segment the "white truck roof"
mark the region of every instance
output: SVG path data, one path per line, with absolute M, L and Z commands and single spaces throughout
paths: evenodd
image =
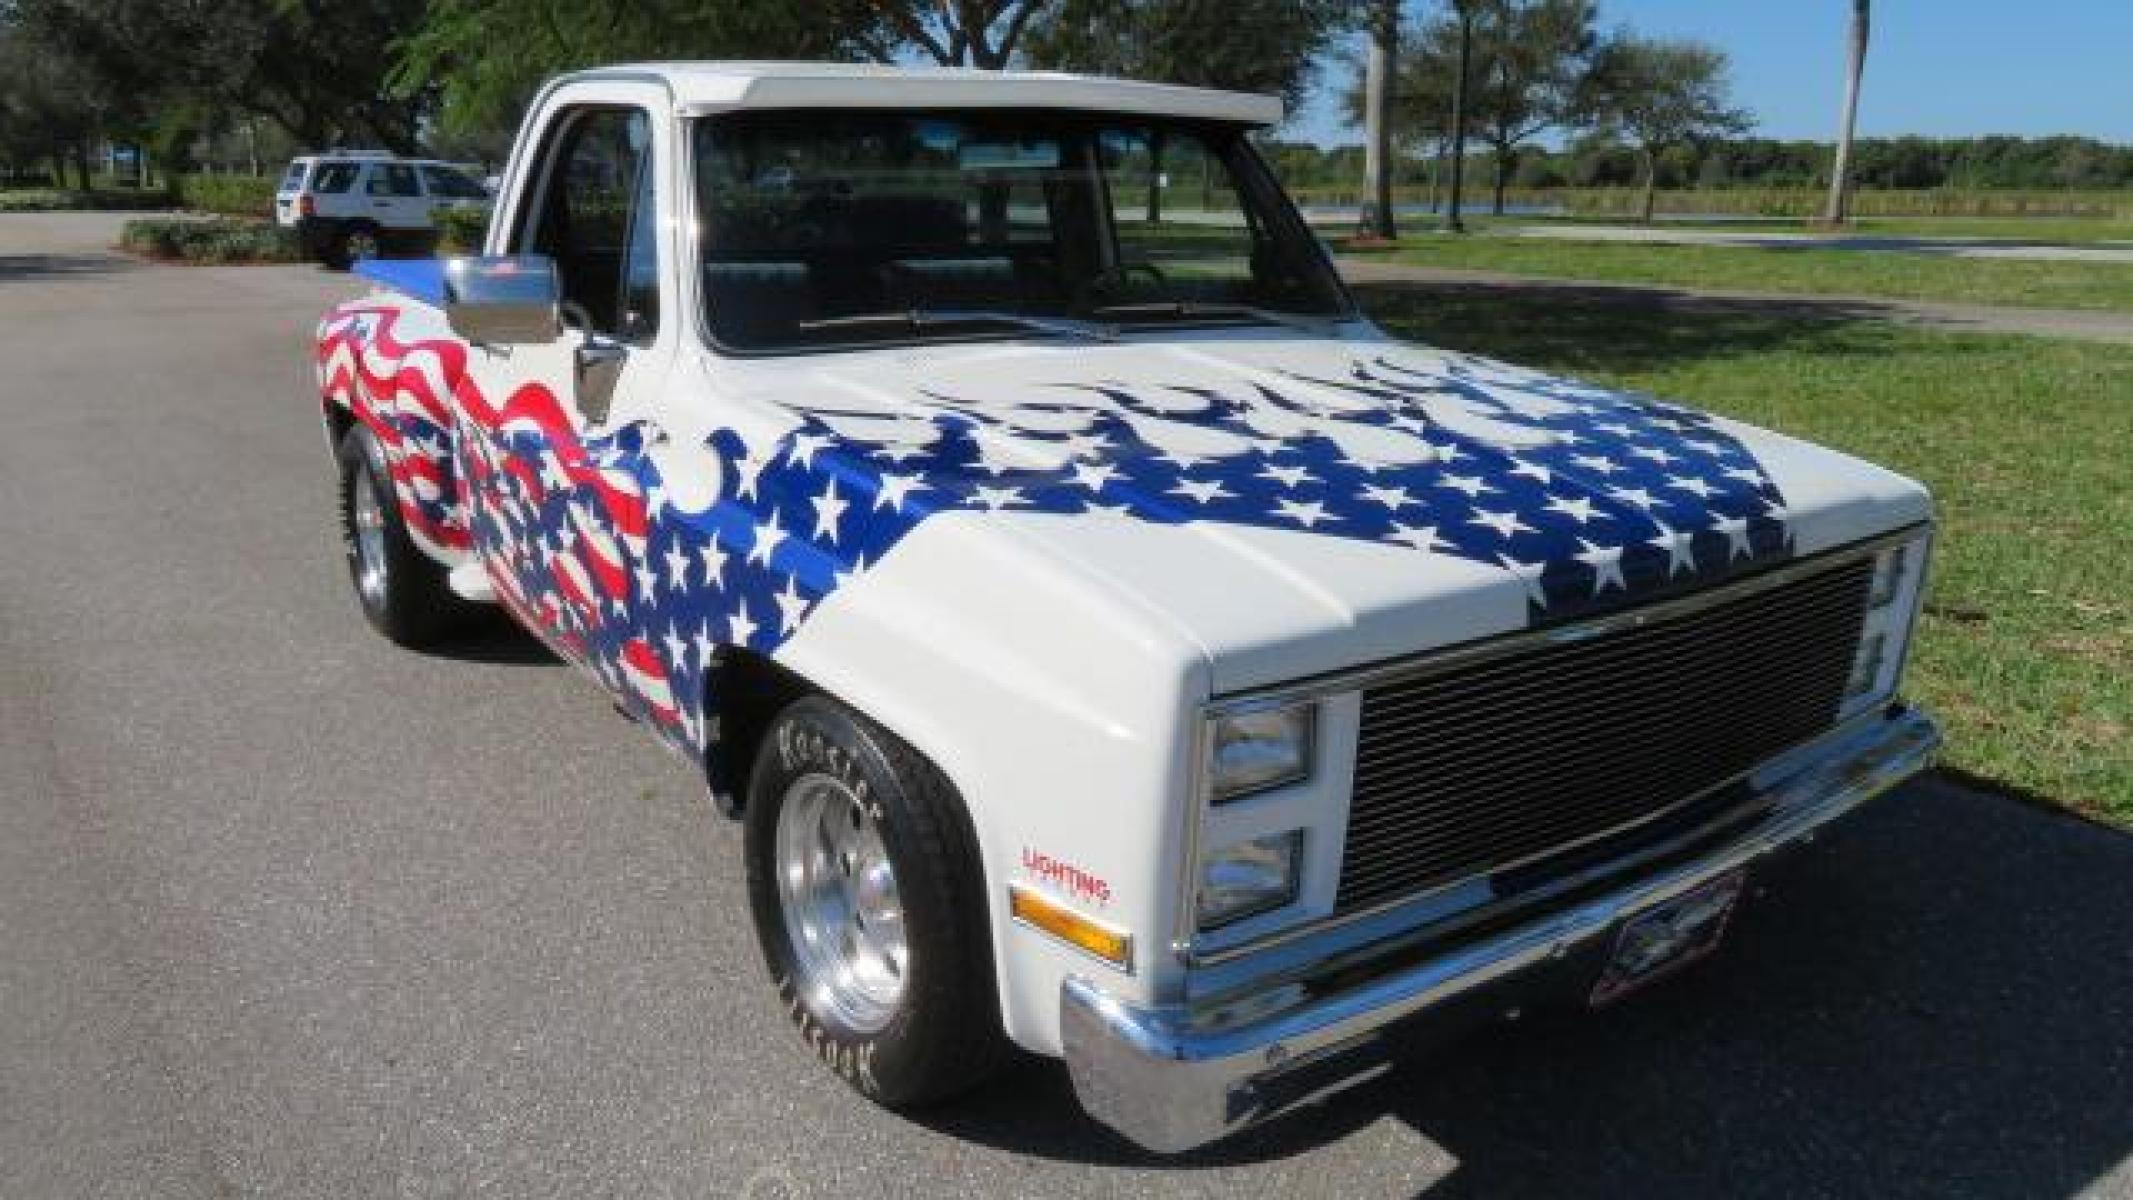
M 1054 72 L 1006 71 L 836 63 L 705 61 L 620 64 L 570 75 L 558 81 L 622 77 L 653 78 L 667 86 L 683 114 L 693 115 L 747 108 L 893 108 L 976 107 L 1066 109 L 1188 117 L 1260 126 L 1279 123 L 1284 111 L 1279 97 Z

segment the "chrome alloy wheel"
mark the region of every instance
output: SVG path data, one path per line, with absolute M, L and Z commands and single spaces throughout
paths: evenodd
M 352 481 L 352 530 L 356 560 L 356 580 L 358 591 L 365 603 L 376 609 L 384 603 L 387 586 L 387 555 L 385 541 L 385 518 L 371 473 L 358 469 Z
M 877 824 L 842 780 L 812 772 L 793 781 L 785 792 L 777 822 L 776 869 L 784 926 L 792 953 L 795 992 L 819 1015 L 831 1015 L 860 1035 L 876 1034 L 890 1022 L 902 1000 L 908 977 L 907 938 L 895 875 Z

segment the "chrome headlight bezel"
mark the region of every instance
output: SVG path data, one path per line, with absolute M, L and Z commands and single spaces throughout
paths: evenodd
M 1210 798 L 1216 805 L 1309 780 L 1313 772 L 1317 738 L 1317 706 L 1313 703 L 1282 705 L 1258 705 L 1217 713 L 1209 730 L 1206 768 Z
M 1873 571 L 1861 617 L 1861 628 L 1852 668 L 1845 685 L 1842 715 L 1848 718 L 1891 700 L 1899 689 L 1921 607 L 1930 562 L 1934 530 L 1929 524 L 1874 552 Z
M 1225 845 L 1203 853 L 1196 871 L 1193 904 L 1194 925 L 1201 931 L 1213 931 L 1294 904 L 1299 893 L 1306 830 L 1295 828 Z M 1217 885 L 1214 873 L 1226 867 L 1232 871 L 1228 883 Z M 1261 877 L 1253 883 L 1239 879 L 1240 874 L 1259 871 Z M 1210 895 L 1225 890 L 1231 895 L 1211 904 Z

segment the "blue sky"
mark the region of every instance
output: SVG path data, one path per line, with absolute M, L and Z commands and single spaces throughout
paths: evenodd
M 2021 5 L 1992 0 L 1885 0 L 1876 7 L 1859 123 L 1862 136 L 2074 133 L 2133 144 L 2133 0 L 2033 0 Z M 1736 102 L 1754 111 L 1765 137 L 1833 138 L 1841 94 L 1849 0 L 1599 0 L 1603 27 L 1627 24 L 1646 36 L 1697 38 L 1724 48 L 1732 58 Z M 1293 127 L 1293 133 L 1321 142 L 1360 141 L 1340 116 L 1337 98 L 1349 75 L 1345 63 L 1332 63 L 1320 92 Z M 1408 0 L 1411 13 L 1443 0 Z

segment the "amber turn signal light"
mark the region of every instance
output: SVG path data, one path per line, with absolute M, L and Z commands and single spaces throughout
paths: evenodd
M 1131 970 L 1131 935 L 1083 916 L 1023 885 L 1010 885 L 1010 906 L 1012 916 L 1019 922 L 1047 933 L 1119 968 Z

